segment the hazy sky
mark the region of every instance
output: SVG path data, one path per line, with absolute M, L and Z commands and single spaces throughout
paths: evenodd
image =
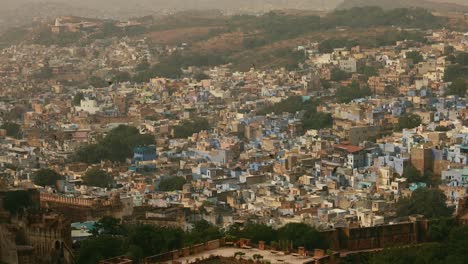
M 333 8 L 345 0 L 0 0 L 1 9 L 9 9 L 23 6 L 27 3 L 41 3 L 45 2 L 50 3 L 59 3 L 76 6 L 76 7 L 93 9 L 98 8 L 103 9 L 124 11 L 126 9 L 130 10 L 141 9 L 155 10 L 159 8 L 172 8 L 183 9 L 206 8 L 227 9 L 260 7 L 263 6 L 270 8 L 273 6 L 279 8 L 295 8 L 299 7 L 311 9 L 312 8 L 319 9 L 323 5 L 327 8 Z M 427 0 L 435 2 L 444 2 L 464 4 L 468 4 L 468 0 Z

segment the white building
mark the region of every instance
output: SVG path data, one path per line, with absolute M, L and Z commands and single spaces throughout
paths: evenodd
M 95 100 L 83 99 L 85 100 L 81 100 L 80 105 L 80 106 L 75 108 L 77 112 L 78 111 L 82 111 L 86 112 L 90 114 L 95 114 L 100 111 L 101 111 L 101 108 L 100 108 Z

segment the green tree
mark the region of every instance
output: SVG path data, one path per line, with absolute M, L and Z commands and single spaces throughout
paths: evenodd
M 73 103 L 75 106 L 79 106 L 80 105 L 82 100 L 84 100 L 84 94 L 82 92 L 78 92 L 73 98 Z
M 448 239 L 448 237 L 451 231 L 456 225 L 455 219 L 451 217 L 441 217 L 443 218 L 432 219 L 429 226 L 428 233 L 428 237 L 429 241 L 436 242 L 442 242 Z
M 376 67 L 367 65 L 360 69 L 359 68 L 359 73 L 363 74 L 367 77 L 377 76 L 378 74 L 378 69 Z
M 198 73 L 194 75 L 194 79 L 198 81 L 210 79 L 210 76 L 202 72 Z
M 449 56 L 449 55 L 453 55 L 455 52 L 455 48 L 451 45 L 447 45 L 446 47 L 445 45 L 444 51 L 444 55 Z
M 302 97 L 298 96 L 291 96 L 286 99 L 274 104 L 270 106 L 268 106 L 262 109 L 257 113 L 260 115 L 264 115 L 272 113 L 279 114 L 281 114 L 285 112 L 290 113 L 295 113 L 302 110 L 306 110 L 307 106 L 305 105 L 303 100 Z
M 221 238 L 223 235 L 219 228 L 213 225 L 205 220 L 202 220 L 194 222 L 194 227 L 191 231 L 186 234 L 184 239 L 185 243 L 185 244 L 192 245 L 202 243 L 213 240 Z
M 453 64 L 451 65 L 446 66 L 444 73 L 444 81 L 447 82 L 453 82 L 458 79 L 463 78 L 468 78 L 468 73 L 467 68 L 458 64 Z
M 398 129 L 402 130 L 403 129 L 409 129 L 417 127 L 421 124 L 422 121 L 420 116 L 416 114 L 409 113 L 405 113 L 399 117 L 398 124 Z
M 456 63 L 457 63 L 464 66 L 468 66 L 468 52 L 459 52 L 461 53 L 457 54 L 456 59 Z
M 458 227 L 453 227 L 449 234 L 440 242 L 420 244 L 413 246 L 398 247 L 385 249 L 383 251 L 370 254 L 367 262 L 371 264 L 395 264 L 393 263 L 402 264 L 408 263 L 429 264 L 435 263 L 438 264 L 448 263 L 453 264 L 461 264 L 466 263 L 466 249 L 468 245 L 468 226 L 460 226 Z
M 82 178 L 84 184 L 90 186 L 94 186 L 103 188 L 107 188 L 111 186 L 113 182 L 113 177 L 104 171 L 99 169 L 100 168 L 92 168 L 87 170 L 85 174 Z
M 458 264 L 466 263 L 467 251 L 466 251 L 468 244 L 468 226 L 464 226 L 456 227 L 450 232 L 448 242 L 446 245 L 447 247 L 447 256 L 445 259 L 445 263 L 451 263 Z
M 0 126 L 0 129 L 5 129 L 6 131 L 6 135 L 10 137 L 17 138 L 17 139 L 21 138 L 21 126 L 18 124 L 10 122 L 7 122 Z
M 108 160 L 116 162 L 125 162 L 126 159 L 131 157 L 133 153 L 133 149 L 138 146 L 150 145 L 154 144 L 154 138 L 152 135 L 140 134 L 138 129 L 131 126 L 121 125 L 112 130 L 101 140 L 96 144 L 88 145 L 79 149 L 75 154 L 75 158 L 77 161 L 89 163 L 97 163 L 103 160 Z
M 333 123 L 333 119 L 331 114 L 329 113 L 315 112 L 307 111 L 304 115 L 302 119 L 302 121 L 304 129 L 322 129 L 332 127 Z
M 114 81 L 112 82 L 118 82 L 116 83 L 122 82 L 126 82 L 131 81 L 132 78 L 129 72 L 121 71 L 120 71 L 116 73 L 115 74 L 112 80 Z
M 389 86 L 385 86 L 384 91 L 385 94 L 387 95 L 396 96 L 398 95 L 399 91 L 396 87 L 392 85 L 387 85 Z
M 440 132 L 444 132 L 449 131 L 453 128 L 447 126 L 437 125 L 435 129 L 435 131 Z
M 98 235 L 110 235 L 114 236 L 119 235 L 123 235 L 125 232 L 120 219 L 115 218 L 111 216 L 104 216 L 95 223 L 94 228 L 92 231 L 93 235 L 97 236 Z
M 423 61 L 423 56 L 419 53 L 421 52 L 415 51 L 411 51 L 406 53 L 406 57 L 407 59 L 411 59 L 414 64 L 418 64 L 418 63 Z
M 91 86 L 98 88 L 107 87 L 109 85 L 108 82 L 101 78 L 96 76 L 91 76 L 88 81 Z
M 466 80 L 462 78 L 459 78 L 452 82 L 452 84 L 448 86 L 446 94 L 449 95 L 456 95 L 460 97 L 464 97 L 466 95 L 467 91 L 468 85 Z
M 257 243 L 260 241 L 264 241 L 269 244 L 274 241 L 278 240 L 278 232 L 271 227 L 264 224 L 248 224 L 244 229 L 242 232 L 242 236 L 250 239 L 252 242 Z
M 182 190 L 183 185 L 186 183 L 186 179 L 184 177 L 178 176 L 172 176 L 174 177 L 170 177 L 162 179 L 159 184 L 159 190 L 167 192 L 168 191 Z
M 272 113 L 281 114 L 285 112 L 290 113 L 295 113 L 300 111 L 304 111 L 301 121 L 304 129 L 320 129 L 330 127 L 332 126 L 333 122 L 331 114 L 318 112 L 317 111 L 318 102 L 310 99 L 306 100 L 299 96 L 291 96 L 286 99 L 274 104 L 270 106 L 265 107 L 257 112 L 260 115 L 264 115 Z
M 368 263 L 373 264 L 404 264 L 411 263 L 426 264 L 439 263 L 434 260 L 439 260 L 444 257 L 444 248 L 438 243 L 430 243 L 408 248 L 391 248 L 385 249 L 378 253 L 371 254 Z
M 78 263 L 97 263 L 101 260 L 121 255 L 130 256 L 136 263 L 140 263 L 144 257 L 155 255 L 195 244 L 202 243 L 211 240 L 221 238 L 223 235 L 219 228 L 203 220 L 195 222 L 193 230 L 186 232 L 179 228 L 137 224 L 130 223 L 123 225 L 120 220 L 112 217 L 104 217 L 95 224 L 92 236 L 83 241 L 77 255 Z
M 10 191 L 6 193 L 3 199 L 3 208 L 8 211 L 12 214 L 15 214 L 19 212 L 23 209 L 30 207 L 32 204 L 31 196 L 30 195 L 27 191 L 22 190 L 19 190 L 15 191 Z
M 34 180 L 34 184 L 41 186 L 55 186 L 56 182 L 64 177 L 55 171 L 50 169 L 41 169 L 35 173 L 33 178 Z
M 351 84 L 345 87 L 342 86 L 336 90 L 336 97 L 339 103 L 348 103 L 355 99 L 361 98 L 372 95 L 372 91 L 366 86 L 361 86 L 358 82 L 354 81 Z
M 78 252 L 77 260 L 79 264 L 97 263 L 101 260 L 118 256 L 125 254 L 125 243 L 124 238 L 107 235 L 89 238 L 83 241 Z
M 263 256 L 259 254 L 255 254 L 251 257 L 256 261 L 259 262 L 263 259 Z
M 422 188 L 417 188 L 412 194 L 410 198 L 402 198 L 398 201 L 397 206 L 397 215 L 402 217 L 403 216 L 407 216 L 415 214 L 419 214 L 423 215 L 428 218 L 448 217 L 452 215 L 453 209 L 447 206 L 446 201 L 446 197 L 444 193 L 440 190 L 436 189 Z
M 53 74 L 52 70 L 48 64 L 45 65 L 45 66 L 41 68 L 38 72 L 34 74 L 34 77 L 38 79 L 43 80 L 49 79 L 51 78 Z
M 197 133 L 203 130 L 207 130 L 211 128 L 210 127 L 208 120 L 204 118 L 195 118 L 192 120 L 188 120 L 184 121 L 179 125 L 174 127 L 174 137 L 177 138 L 186 138 L 191 136 L 195 133 Z
M 349 48 L 355 46 L 359 44 L 357 40 L 352 40 L 345 38 L 331 38 L 325 40 L 320 43 L 319 48 L 319 52 L 322 53 L 331 53 L 336 48 Z
M 146 58 L 144 59 L 136 66 L 135 70 L 138 71 L 146 71 L 150 69 L 150 65 L 147 59 Z
M 244 255 L 245 257 L 245 253 L 240 251 L 238 251 L 234 253 L 234 258 L 239 259 L 241 259 Z
M 312 250 L 318 248 L 323 249 L 327 249 L 328 245 L 324 237 L 314 228 L 306 224 L 302 223 L 290 223 L 278 229 L 278 236 L 280 241 L 291 241 L 295 248 L 303 246 L 308 250 Z
M 155 255 L 160 253 L 169 251 L 175 249 L 182 248 L 184 240 L 184 232 L 180 229 L 147 225 L 138 225 L 132 227 L 129 233 L 128 238 L 128 244 L 136 246 L 141 249 L 143 256 Z
M 181 66 L 176 64 L 175 64 L 163 62 L 153 66 L 151 69 L 151 76 L 155 77 L 155 76 L 175 79 L 179 78 L 183 75 L 182 74 Z
M 331 80 L 334 81 L 341 81 L 349 79 L 351 76 L 352 75 L 340 69 L 334 68 L 331 73 Z
M 410 183 L 417 182 L 423 182 L 424 180 L 424 178 L 420 172 L 411 164 L 410 164 L 406 166 L 405 166 L 403 171 L 403 175 L 402 176 L 406 178 Z

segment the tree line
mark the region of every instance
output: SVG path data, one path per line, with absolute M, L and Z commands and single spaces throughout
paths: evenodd
M 304 112 L 301 119 L 304 129 L 320 129 L 330 127 L 332 126 L 333 122 L 331 115 L 327 113 L 317 112 L 318 102 L 310 99 L 304 99 L 299 96 L 291 96 L 286 99 L 272 105 L 264 107 L 258 111 L 258 115 L 265 115 L 270 113 L 279 114 L 285 113 L 285 112 L 289 113 Z
M 75 160 L 87 163 L 97 163 L 103 160 L 108 160 L 116 162 L 123 162 L 132 156 L 134 147 L 154 144 L 154 138 L 152 135 L 140 134 L 138 129 L 134 127 L 124 125 L 120 125 L 112 130 L 103 138 L 96 143 L 85 146 L 79 149 L 75 154 Z
M 205 242 L 223 237 L 229 239 L 248 238 L 254 243 L 262 241 L 281 250 L 304 246 L 308 251 L 316 248 L 327 249 L 328 245 L 324 238 L 315 228 L 303 223 L 290 223 L 276 230 L 264 224 L 255 224 L 251 223 L 242 228 L 234 226 L 225 232 L 204 220 L 193 222 L 191 230 L 187 231 L 174 227 L 165 227 L 148 225 L 123 223 L 118 219 L 111 217 L 104 217 L 98 221 L 92 231 L 93 236 L 81 242 L 78 248 L 78 263 L 96 263 L 100 260 L 122 255 L 127 255 L 137 262 L 148 256 L 160 254 L 172 250 Z

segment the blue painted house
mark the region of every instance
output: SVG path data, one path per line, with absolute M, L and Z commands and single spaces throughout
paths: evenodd
M 143 146 L 135 147 L 133 151 L 134 154 L 132 160 L 131 165 L 129 168 L 130 171 L 140 172 L 147 171 L 153 171 L 156 169 L 156 165 L 153 161 L 157 159 L 156 146 L 154 145 L 151 145 L 147 146 Z

